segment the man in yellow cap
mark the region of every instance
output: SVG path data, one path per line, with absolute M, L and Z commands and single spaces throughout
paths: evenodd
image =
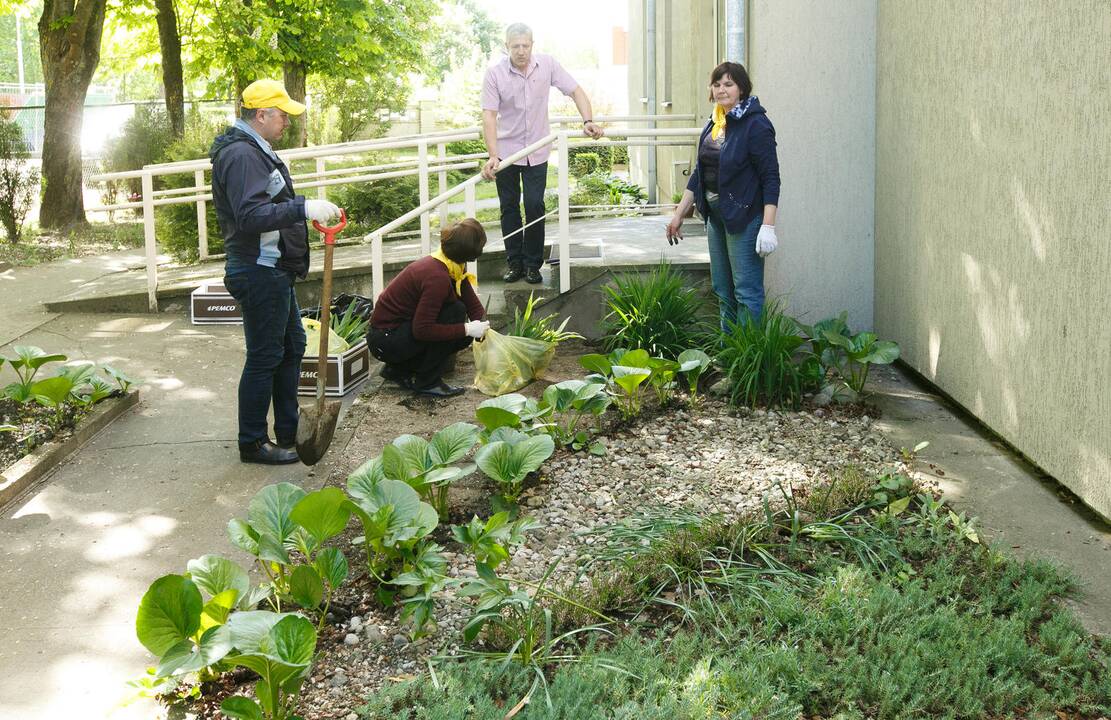
M 213 200 L 226 251 L 225 286 L 241 306 L 246 344 L 246 358 L 238 389 L 239 447 L 241 462 L 285 464 L 298 461 L 294 448 L 298 416 L 297 390 L 306 341 L 294 288 L 296 277 L 305 278 L 309 265 L 306 219 L 325 223 L 339 215 L 339 209 L 329 201 L 310 199 L 295 194 L 289 170 L 270 145 L 289 127 L 289 116 L 303 113 L 306 106 L 291 99 L 282 84 L 272 80 L 258 80 L 243 91 L 241 117 L 216 139 L 211 147 Z M 273 403 L 276 444 L 270 440 L 266 415 Z

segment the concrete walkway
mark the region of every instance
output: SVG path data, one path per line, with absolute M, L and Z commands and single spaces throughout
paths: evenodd
M 153 315 L 68 314 L 51 318 L 35 308 L 35 300 L 132 262 L 125 256 L 8 271 L 0 279 L 4 305 L 19 308 L 0 319 L 0 344 L 34 344 L 78 358 L 111 363 L 144 380 L 140 405 L 108 428 L 34 491 L 0 514 L 0 720 L 53 720 L 57 718 L 155 718 L 156 708 L 145 701 L 121 709 L 126 681 L 140 676 L 151 659 L 134 637 L 134 617 L 139 599 L 151 581 L 163 574 L 183 571 L 188 559 L 216 551 L 244 560 L 225 538 L 227 520 L 244 513 L 250 497 L 262 486 L 285 479 L 313 489 L 321 482 L 305 467 L 266 468 L 239 464 L 235 451 L 235 389 L 242 358 L 241 329 L 236 326 L 191 326 L 183 311 Z M 1104 526 L 932 395 L 892 369 L 873 373 L 884 415 L 879 424 L 899 446 L 912 447 L 923 439 L 932 443 L 921 457 L 957 504 L 980 516 L 987 533 L 1021 552 L 1047 555 L 1075 571 L 1087 588 L 1078 608 L 1091 629 L 1111 632 L 1111 535 Z M 630 246 L 624 252 L 654 262 L 667 248 L 661 237 L 658 245 Z

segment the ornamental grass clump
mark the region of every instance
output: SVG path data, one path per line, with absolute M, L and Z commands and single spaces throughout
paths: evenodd
M 698 287 L 692 284 L 689 278 L 669 263 L 662 263 L 647 274 L 631 273 L 614 276 L 613 285 L 604 286 L 606 305 L 609 311 L 602 321 L 605 349 L 611 351 L 620 347 L 645 350 L 652 356 L 675 360 L 686 349 L 708 347 L 713 334 L 708 318 L 707 304 Z

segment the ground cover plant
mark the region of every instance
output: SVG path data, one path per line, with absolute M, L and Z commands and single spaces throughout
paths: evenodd
M 908 480 L 896 491 L 848 468 L 839 480 L 800 499 L 787 495 L 780 507 L 740 521 L 688 513 L 645 514 L 633 521 L 598 531 L 605 541 L 588 590 L 573 597 L 575 604 L 622 618 L 630 631 L 615 643 L 580 646 L 576 663 L 552 669 L 545 675 L 543 701 L 538 695 L 535 668 L 515 663 L 444 662 L 433 674 L 387 688 L 370 698 L 360 715 L 365 718 L 504 718 L 509 707 L 526 718 L 821 717 L 865 718 L 1098 717 L 1111 710 L 1111 655 L 1104 641 L 1088 635 L 1060 601 L 1073 587 L 1072 581 L 1048 563 L 1018 560 L 972 540 L 967 525 L 927 492 L 917 492 Z M 572 604 L 554 601 L 553 633 L 586 621 Z

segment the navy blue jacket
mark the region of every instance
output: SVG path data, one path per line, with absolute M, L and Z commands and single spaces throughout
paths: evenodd
M 725 138 L 721 148 L 718 176 L 719 192 L 719 209 L 729 233 L 741 233 L 755 216 L 762 215 L 765 204 L 778 205 L 780 190 L 780 179 L 774 128 L 756 97 L 752 96 L 748 105 L 740 118 L 727 113 Z M 708 207 L 701 181 L 701 164 L 697 163 L 686 187 L 693 192 L 697 209 L 703 218 L 708 218 Z M 699 141 L 699 148 L 709 134 L 713 125 L 712 120 L 704 128 Z
M 309 268 L 309 255 L 305 217 L 305 197 L 295 195 L 289 171 L 284 163 L 271 157 L 245 132 L 233 126 L 216 138 L 211 148 L 213 201 L 228 258 L 255 264 L 260 254 L 260 234 L 269 231 L 279 231 L 277 267 L 304 278 Z M 284 186 L 279 186 L 275 172 L 284 180 Z M 276 188 L 272 198 L 269 192 Z

